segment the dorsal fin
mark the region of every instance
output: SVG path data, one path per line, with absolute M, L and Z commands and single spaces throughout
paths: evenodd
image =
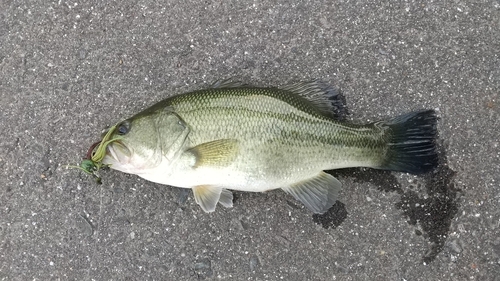
M 212 84 L 211 87 L 212 88 L 230 88 L 243 87 L 248 86 L 248 85 L 240 81 L 237 81 L 232 78 L 230 78 L 223 80 L 219 80 Z
M 280 89 L 292 92 L 301 96 L 308 100 L 325 115 L 340 120 L 344 120 L 348 112 L 345 100 L 345 98 L 340 91 L 319 80 L 315 80 L 307 82 L 300 82 L 287 85 L 280 87 Z

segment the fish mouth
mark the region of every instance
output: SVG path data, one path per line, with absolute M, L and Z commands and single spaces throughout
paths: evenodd
M 118 163 L 123 164 L 129 163 L 132 155 L 132 151 L 122 142 L 118 140 L 116 140 L 109 144 L 106 148 L 106 155 L 104 159 L 103 158 L 103 163 L 106 164 Z M 108 161 L 110 157 L 113 161 Z

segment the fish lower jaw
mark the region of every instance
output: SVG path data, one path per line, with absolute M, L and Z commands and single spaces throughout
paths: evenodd
M 135 168 L 128 165 L 123 165 L 119 163 L 113 163 L 109 164 L 106 165 L 109 165 L 109 168 L 125 173 L 132 174 L 138 174 Z
M 137 167 L 129 163 L 124 163 L 117 160 L 111 156 L 110 155 L 106 155 L 102 160 L 102 164 L 103 164 L 114 170 L 130 174 L 137 174 L 141 171 Z

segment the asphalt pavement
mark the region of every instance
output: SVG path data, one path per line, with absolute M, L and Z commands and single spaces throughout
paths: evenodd
M 499 0 L 469 1 L 260 1 L 148 1 L 41 1 L 1 0 L 0 9 L 0 280 L 500 280 L 500 102 L 500 4 Z M 340 89 L 346 98 L 351 122 L 369 122 L 420 109 L 436 109 L 438 116 L 440 166 L 433 172 L 420 176 L 366 169 L 329 171 L 344 184 L 339 201 L 326 215 L 314 215 L 282 190 L 260 193 L 235 192 L 234 208 L 220 208 L 208 215 L 196 204 L 190 190 L 164 186 L 112 170 L 101 171 L 102 185 L 82 172 L 65 166 L 77 164 L 104 129 L 166 97 L 210 86 L 216 80 L 234 78 L 257 86 L 275 86 L 318 78 Z

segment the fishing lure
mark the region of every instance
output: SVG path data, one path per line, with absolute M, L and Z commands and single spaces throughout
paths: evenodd
M 93 176 L 98 184 L 102 184 L 102 178 L 98 175 L 98 171 L 102 168 L 108 166 L 101 163 L 106 153 L 106 147 L 111 143 L 119 139 L 119 138 L 110 139 L 111 136 L 116 129 L 116 125 L 113 125 L 107 132 L 101 141 L 94 143 L 89 149 L 85 157 L 81 162 L 79 166 L 74 166 L 68 165 L 67 168 L 74 168 L 79 169 L 88 174 Z

